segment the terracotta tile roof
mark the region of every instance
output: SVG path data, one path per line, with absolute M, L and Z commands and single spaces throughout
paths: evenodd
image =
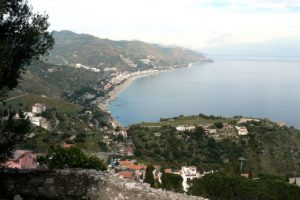
M 172 173 L 172 169 L 165 169 L 165 173 Z
M 63 148 L 69 148 L 75 146 L 74 144 L 70 144 L 64 143 L 63 146 Z
M 119 172 L 119 176 L 125 178 L 131 178 L 132 177 L 132 173 L 131 172 L 127 172 L 125 171 L 123 172 Z
M 122 161 L 119 161 L 119 165 L 132 165 L 132 163 L 130 161 L 126 160 Z
M 137 165 L 129 165 L 125 167 L 128 169 L 135 170 L 139 170 L 143 169 L 143 166 Z

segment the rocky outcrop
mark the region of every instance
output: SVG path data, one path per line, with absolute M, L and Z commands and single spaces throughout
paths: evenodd
M 25 199 L 66 199 L 71 200 L 75 199 L 104 200 L 151 200 L 155 199 L 160 200 L 204 200 L 204 198 L 191 196 L 186 195 L 163 190 L 150 188 L 148 184 L 139 183 L 132 181 L 120 179 L 112 175 L 96 171 L 97 170 L 60 170 L 56 171 L 38 171 L 22 172 L 18 171 L 0 172 L 0 199 L 13 199 L 14 196 L 18 195 Z

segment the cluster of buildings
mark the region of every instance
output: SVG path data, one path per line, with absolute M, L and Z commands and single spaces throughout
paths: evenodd
M 83 65 L 79 63 L 77 63 L 77 65 L 76 63 L 74 67 L 78 69 L 80 69 L 80 68 L 94 72 L 100 72 L 100 69 L 96 68 Z
M 117 164 L 114 168 L 116 174 L 121 178 L 130 179 L 135 180 L 141 182 L 144 180 L 145 176 L 145 171 L 147 166 L 142 164 L 135 164 L 136 161 L 134 160 L 130 161 L 126 160 L 120 160 L 122 161 L 118 161 L 118 166 Z
M 37 158 L 37 154 L 35 154 L 31 151 L 27 150 L 17 150 L 13 153 L 13 157 L 1 165 L 7 168 L 18 169 L 36 169 L 38 166 L 38 164 L 36 160 Z
M 125 62 L 129 67 L 133 68 L 137 67 L 137 63 L 136 65 L 130 58 L 127 58 L 122 55 L 120 55 L 120 57 L 124 63 Z
M 114 161 L 115 165 L 111 165 L 112 169 L 112 171 L 116 174 L 121 178 L 130 179 L 135 180 L 141 182 L 144 180 L 147 167 L 146 165 L 142 164 L 135 164 L 135 160 L 128 161 L 130 160 L 121 160 L 119 161 Z M 164 169 L 164 173 L 169 174 L 171 173 L 176 174 L 181 176 L 183 180 L 182 183 L 183 189 L 186 193 L 187 192 L 190 186 L 190 181 L 196 178 L 200 178 L 207 174 L 217 172 L 215 171 L 205 171 L 202 173 L 199 172 L 195 166 L 182 166 L 180 170 L 178 171 L 172 171 L 172 169 Z M 162 178 L 162 174 L 161 167 L 159 166 L 155 166 L 153 172 L 152 172 L 154 179 L 161 183 L 162 183 L 161 176 Z
M 180 132 L 183 131 L 191 131 L 195 129 L 197 127 L 193 125 L 178 125 L 180 126 L 176 126 L 176 130 Z
M 224 123 L 223 126 L 224 127 L 220 129 L 213 127 L 215 126 L 210 125 L 206 125 L 202 126 L 204 129 L 206 134 L 211 137 L 215 139 L 216 140 L 222 140 L 220 139 L 231 137 L 231 138 L 236 137 L 237 137 L 237 133 L 234 126 L 226 123 Z
M 244 126 L 235 126 L 225 123 L 223 124 L 223 128 L 217 128 L 212 125 L 214 124 L 198 125 L 201 126 L 204 130 L 206 135 L 215 139 L 216 140 L 220 140 L 224 138 L 231 137 L 243 136 L 248 134 L 248 131 L 246 127 Z M 196 128 L 196 126 L 194 125 L 179 125 L 175 127 L 178 132 L 190 131 L 194 131 Z
M 41 127 L 47 130 L 49 130 L 51 129 L 51 125 L 49 121 L 45 118 L 40 116 L 41 113 L 45 111 L 46 111 L 46 105 L 39 103 L 35 103 L 32 107 L 32 112 L 24 112 L 25 119 L 29 119 L 29 120 L 33 125 Z M 19 114 L 16 114 L 15 118 L 18 119 L 20 118 Z
M 130 139 L 128 139 L 127 132 L 127 130 L 118 130 L 120 131 L 112 130 L 108 130 L 104 136 L 103 137 L 103 142 L 107 143 L 106 144 L 111 146 L 115 146 L 117 150 L 116 149 L 115 153 L 121 156 L 133 156 L 134 154 L 133 141 Z M 119 138 L 124 138 L 121 140 L 115 139 L 119 137 Z
M 111 89 L 112 87 L 120 84 L 126 80 L 131 77 L 147 74 L 156 72 L 159 70 L 150 69 L 149 70 L 145 70 L 139 71 L 141 70 L 134 72 L 129 72 L 125 71 L 125 72 L 116 73 L 112 74 L 112 76 L 110 80 L 103 86 L 103 89 L 106 91 Z

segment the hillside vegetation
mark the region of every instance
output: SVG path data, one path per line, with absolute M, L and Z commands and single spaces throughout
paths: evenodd
M 72 67 L 66 66 L 62 66 L 50 64 L 35 60 L 30 66 L 27 66 L 27 71 L 23 74 L 20 86 L 17 89 L 30 94 L 35 95 L 39 95 L 54 96 L 61 97 L 65 93 L 71 93 L 83 87 L 90 87 L 97 81 L 102 77 L 97 73 L 82 69 L 76 69 Z
M 223 138 L 220 140 L 216 140 L 205 132 L 202 126 L 207 125 L 214 126 L 215 122 L 219 122 L 227 123 L 233 127 L 237 124 L 239 118 L 234 118 L 209 117 L 201 114 L 200 116 L 178 117 L 164 120 L 158 123 L 144 123 L 131 126 L 128 131 L 133 140 L 135 148 L 135 156 L 141 161 L 152 163 L 161 164 L 166 167 L 179 167 L 182 165 L 195 165 L 201 170 L 220 169 L 231 174 L 240 174 L 240 163 L 239 158 L 244 156 L 245 160 L 243 173 L 266 174 L 274 174 L 284 177 L 288 175 L 300 175 L 300 131 L 291 127 L 280 126 L 275 123 L 268 120 L 253 121 L 241 124 L 239 126 L 244 125 L 248 130 L 248 135 L 240 136 L 234 131 L 233 136 Z M 176 131 L 175 126 L 180 124 L 183 125 L 193 124 L 199 127 L 192 131 Z
M 159 65 L 167 66 L 182 65 L 202 60 L 204 57 L 200 54 L 196 52 L 178 47 L 168 47 L 160 45 L 146 43 L 138 41 L 114 41 L 106 39 L 102 39 L 86 34 L 79 34 L 69 31 L 54 31 L 53 35 L 55 39 L 55 44 L 53 49 L 47 58 L 47 62 L 55 64 L 72 65 L 79 63 L 92 67 L 103 69 L 107 67 L 115 67 L 119 69 L 126 69 L 131 68 L 125 60 L 127 59 L 136 64 L 141 64 L 139 59 L 144 59 L 150 56 L 153 61 Z
M 32 107 L 36 103 L 42 103 L 47 106 L 47 110 L 39 115 L 45 117 L 51 125 L 51 129 L 47 130 L 37 126 L 32 126 L 23 143 L 18 144 L 18 148 L 34 150 L 36 152 L 46 152 L 50 146 L 63 144 L 64 143 L 74 144 L 89 151 L 99 151 L 103 149 L 107 150 L 106 146 L 102 141 L 101 127 L 109 126 L 108 122 L 110 118 L 108 114 L 96 108 L 87 108 L 93 113 L 89 115 L 84 113 L 87 109 L 77 104 L 62 100 L 56 97 L 49 97 L 33 95 L 28 95 L 10 100 L 5 103 L 5 110 L 11 109 L 12 110 L 17 111 L 21 110 L 25 112 L 30 112 Z M 18 94 L 15 91 L 14 95 Z

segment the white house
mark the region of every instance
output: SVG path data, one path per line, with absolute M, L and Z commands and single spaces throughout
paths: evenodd
M 185 131 L 186 130 L 185 126 L 179 125 L 180 126 L 176 126 L 176 130 L 179 131 Z
M 40 117 L 32 117 L 31 119 L 30 117 L 30 122 L 35 125 L 38 126 L 39 126 L 47 130 L 50 130 L 51 129 L 51 125 L 47 120 L 46 118 Z
M 289 177 L 289 183 L 293 184 L 297 184 L 295 185 L 300 186 L 300 177 Z
M 40 103 L 37 103 L 33 105 L 32 108 L 32 112 L 35 113 L 41 113 L 46 110 L 46 106 L 45 105 Z
M 188 125 L 190 126 L 186 126 L 185 128 L 187 131 L 191 131 L 195 129 L 196 127 L 193 125 Z
M 40 126 L 45 129 L 48 130 L 52 129 L 51 128 L 51 125 L 49 121 L 47 121 L 47 119 L 42 117 L 40 120 Z
M 243 127 L 235 126 L 236 129 L 238 133 L 238 135 L 247 135 L 248 133 L 248 131 L 246 127 L 242 126 Z
M 41 126 L 41 121 L 42 117 L 32 117 L 30 120 L 31 123 L 37 126 Z
M 194 166 L 188 166 L 190 167 L 183 166 L 181 169 L 180 174 L 183 179 L 182 186 L 183 186 L 183 190 L 186 192 L 188 191 L 189 185 L 189 181 L 195 178 L 200 178 L 200 173 L 198 172 L 196 167 Z

